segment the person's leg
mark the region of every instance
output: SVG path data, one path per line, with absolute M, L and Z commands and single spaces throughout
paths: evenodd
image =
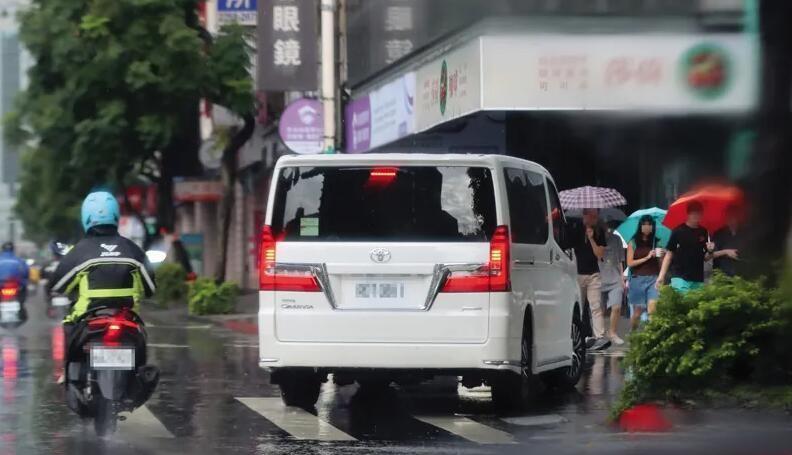
M 659 298 L 659 294 L 656 287 L 652 286 L 647 288 L 646 292 L 647 308 L 648 313 L 650 316 L 654 314 L 656 310 L 658 298 Z
M 605 337 L 605 327 L 604 316 L 601 304 L 601 283 L 599 274 L 594 274 L 589 276 L 586 290 L 592 319 L 593 336 L 598 339 Z
M 607 307 L 610 311 L 610 319 L 608 336 L 610 340 L 619 345 L 625 343 L 618 334 L 618 324 L 621 317 L 621 310 L 623 295 L 623 288 L 620 282 L 610 288 L 607 293 L 603 293 L 603 297 L 607 297 L 606 303 Z
M 643 306 L 639 305 L 632 305 L 632 314 L 630 322 L 631 322 L 631 330 L 634 331 L 638 329 L 640 322 L 641 315 L 643 314 L 644 310 Z

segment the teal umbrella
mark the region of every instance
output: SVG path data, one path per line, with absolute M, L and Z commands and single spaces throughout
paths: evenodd
M 639 219 L 645 215 L 649 215 L 655 220 L 656 228 L 656 236 L 659 240 L 658 247 L 665 248 L 671 235 L 671 230 L 661 224 L 667 211 L 656 207 L 636 211 L 627 217 L 627 219 L 616 229 L 628 243 L 632 239 L 638 228 Z

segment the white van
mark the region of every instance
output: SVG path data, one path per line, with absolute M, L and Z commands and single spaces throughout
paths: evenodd
M 335 383 L 381 384 L 419 382 L 437 375 L 461 376 L 465 387 L 490 385 L 496 405 L 506 407 L 521 403 L 535 374 L 553 385 L 573 386 L 580 377 L 586 354 L 581 300 L 572 253 L 564 249 L 565 221 L 553 180 L 546 170 L 533 162 L 502 156 L 472 155 L 370 154 L 284 157 L 275 166 L 261 248 L 259 311 L 260 366 L 270 370 L 286 405 L 314 406 L 321 386 L 332 372 Z

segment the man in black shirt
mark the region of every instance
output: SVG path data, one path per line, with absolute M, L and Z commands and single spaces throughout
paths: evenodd
M 687 222 L 673 230 L 667 246 L 667 250 L 656 285 L 658 288 L 664 284 L 669 267 L 673 266 L 672 272 L 671 287 L 682 293 L 702 287 L 704 280 L 704 261 L 711 259 L 714 248 L 714 243 L 708 241 L 708 233 L 700 224 L 703 208 L 699 201 L 691 201 L 687 207 Z
M 740 259 L 738 249 L 742 240 L 739 225 L 738 211 L 736 207 L 730 206 L 726 211 L 727 226 L 714 233 L 713 240 L 715 244 L 714 263 L 714 268 L 720 270 L 728 276 L 733 276 L 737 275 L 738 263 Z
M 581 292 L 581 298 L 588 300 L 592 321 L 592 326 L 594 342 L 589 348 L 593 350 L 600 350 L 607 349 L 611 343 L 605 336 L 605 320 L 601 305 L 601 281 L 598 261 L 604 257 L 607 244 L 605 232 L 598 224 L 599 213 L 597 209 L 583 209 L 583 224 L 573 233 L 572 241 L 577 261 L 578 281 Z

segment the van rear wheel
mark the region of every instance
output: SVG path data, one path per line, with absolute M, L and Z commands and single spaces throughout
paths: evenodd
M 573 348 L 572 357 L 572 364 L 569 366 L 543 374 L 542 379 L 549 388 L 572 388 L 578 383 L 582 375 L 586 360 L 585 327 L 577 309 L 573 316 L 571 327 L 571 339 Z
M 291 372 L 293 373 L 283 375 L 279 382 L 279 386 L 281 391 L 281 396 L 283 403 L 287 406 L 305 408 L 309 409 L 314 407 L 318 399 L 320 393 L 322 381 L 320 376 L 316 373 L 302 372 Z
M 500 411 L 508 411 L 521 409 L 531 397 L 536 390 L 536 378 L 533 374 L 532 367 L 532 337 L 530 319 L 526 319 L 523 330 L 523 335 L 521 343 L 521 370 L 520 374 L 509 372 L 492 379 L 490 383 L 493 403 L 496 409 Z

